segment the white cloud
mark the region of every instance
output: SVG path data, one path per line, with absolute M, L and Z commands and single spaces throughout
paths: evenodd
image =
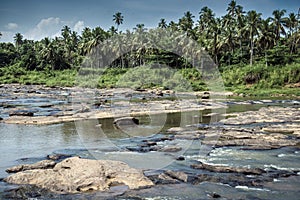
M 0 42 L 13 42 L 13 38 L 15 34 L 14 32 L 10 31 L 0 31 L 2 34 L 2 36 L 0 38 Z
M 42 19 L 37 25 L 26 33 L 24 34 L 25 38 L 30 39 L 36 40 L 40 40 L 46 37 L 54 38 L 57 37 L 61 36 L 61 30 L 65 25 L 69 26 L 73 30 L 79 33 L 83 30 L 84 26 L 84 21 L 77 21 L 74 25 L 74 22 L 66 21 L 64 21 L 57 17 L 51 17 L 46 19 Z
M 78 21 L 74 26 L 73 30 L 80 34 L 84 28 L 85 27 L 84 22 L 85 21 Z
M 14 23 L 8 23 L 5 27 L 10 30 L 13 30 L 18 28 L 18 24 Z
M 46 37 L 55 37 L 61 29 L 63 25 L 60 19 L 61 18 L 55 17 L 57 18 L 51 17 L 50 18 L 44 19 L 41 20 L 35 27 L 24 34 L 25 36 L 25 38 L 36 40 L 40 40 Z

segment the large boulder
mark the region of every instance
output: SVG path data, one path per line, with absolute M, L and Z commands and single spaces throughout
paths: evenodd
M 144 175 L 141 171 L 130 167 L 122 161 L 98 160 L 82 159 L 78 157 L 71 157 L 73 158 L 68 158 L 59 163 L 52 169 L 41 169 L 29 170 L 11 175 L 4 179 L 6 182 L 16 184 L 28 184 L 35 185 L 41 188 L 44 188 L 57 193 L 75 193 L 87 191 L 92 191 L 96 190 L 103 191 L 109 190 L 110 186 L 122 185 L 126 185 L 131 189 L 136 189 L 142 187 L 152 186 L 153 182 L 146 177 Z

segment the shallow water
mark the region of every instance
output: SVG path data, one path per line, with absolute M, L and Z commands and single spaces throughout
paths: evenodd
M 191 116 L 200 116 L 199 119 L 200 124 L 205 125 L 210 123 L 211 117 L 204 117 L 212 111 L 206 110 L 195 113 L 180 113 L 168 114 L 163 127 L 159 126 L 155 130 L 155 125 L 151 124 L 154 118 L 159 121 L 160 116 L 150 116 L 138 117 L 143 127 L 135 133 L 130 130 L 121 131 L 116 129 L 113 125 L 113 119 L 90 120 L 73 123 L 73 122 L 60 124 L 36 126 L 20 125 L 8 124 L 0 123 L 0 149 L 1 153 L 0 166 L 0 177 L 5 177 L 8 175 L 5 171 L 6 168 L 19 164 L 32 163 L 44 159 L 46 155 L 53 153 L 60 153 L 90 158 L 124 160 L 134 167 L 147 168 L 150 164 L 152 168 L 159 169 L 164 167 L 167 169 L 195 172 L 189 167 L 189 163 L 197 161 L 204 161 L 208 163 L 248 167 L 274 168 L 288 170 L 300 170 L 300 154 L 297 148 L 287 147 L 275 150 L 256 151 L 246 150 L 242 151 L 235 147 L 218 148 L 211 151 L 209 156 L 202 156 L 199 152 L 201 145 L 199 141 L 193 142 L 189 141 L 175 140 L 171 142 L 166 141 L 163 145 L 182 144 L 183 150 L 175 154 L 166 155 L 160 152 L 140 153 L 125 151 L 127 146 L 134 146 L 146 139 L 153 139 L 166 135 L 166 130 L 171 127 L 176 127 L 181 125 L 184 118 Z M 189 185 L 185 184 L 173 185 L 162 185 L 147 189 L 132 191 L 128 195 L 139 197 L 143 199 L 208 199 L 214 192 L 228 199 L 287 199 L 298 199 L 300 192 L 300 183 L 299 176 L 291 177 L 286 179 L 282 178 L 271 183 L 266 184 L 264 188 L 250 188 L 245 186 L 235 187 L 213 183 L 202 183 L 199 185 Z M 285 106 L 299 106 L 300 101 L 284 100 L 261 101 L 259 100 L 244 100 L 232 99 L 225 103 L 229 106 L 227 113 L 256 110 L 264 106 L 274 105 Z M 99 193 L 85 194 L 78 197 L 97 198 L 110 198 L 109 194 Z M 0 193 L 15 186 L 0 182 Z M 187 158 L 184 162 L 174 161 L 174 158 L 179 155 L 183 155 Z M 117 199 L 130 199 L 126 194 L 122 197 L 117 197 Z M 72 199 L 74 196 L 68 195 L 63 197 Z M 26 102 L 26 106 L 30 106 L 30 101 L 23 101 Z M 33 100 L 34 107 L 36 102 Z

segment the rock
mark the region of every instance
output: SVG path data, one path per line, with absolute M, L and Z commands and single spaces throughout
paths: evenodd
M 209 93 L 207 94 L 203 94 L 201 97 L 201 99 L 209 99 L 210 97 Z
M 31 116 L 29 117 L 34 116 L 34 112 L 30 111 L 22 110 L 17 110 L 15 111 L 11 111 L 9 114 L 9 116 Z
M 122 126 L 134 126 L 139 124 L 139 120 L 133 117 L 122 117 L 124 118 L 119 118 L 114 120 L 113 124 L 118 128 L 120 128 L 118 129 L 122 128 Z
M 0 121 L 3 120 L 2 116 L 1 118 L 0 116 Z
M 180 156 L 175 159 L 178 161 L 184 161 L 185 159 L 185 157 L 184 156 Z
M 240 173 L 248 175 L 252 174 L 256 175 L 260 175 L 266 172 L 265 171 L 265 170 L 258 168 L 251 169 L 249 168 L 244 168 L 234 167 L 218 165 L 211 165 L 203 163 L 199 163 L 201 164 L 195 164 L 191 165 L 192 168 L 197 169 L 203 169 L 214 172 L 227 173 Z
M 72 157 L 72 155 L 64 154 L 54 154 L 50 155 L 47 155 L 47 159 L 54 160 L 55 161 L 68 158 L 68 157 Z
M 4 179 L 5 182 L 16 184 L 28 184 L 37 186 L 51 191 L 57 193 L 74 193 L 97 190 L 106 191 L 112 186 L 119 184 L 127 185 L 131 189 L 135 189 L 143 187 L 148 187 L 153 185 L 152 181 L 145 177 L 143 173 L 137 169 L 131 168 L 123 162 L 106 160 L 98 160 L 82 159 L 78 157 L 71 157 L 73 158 L 68 158 L 59 163 L 52 169 L 42 169 L 28 170 L 25 172 L 21 172 L 11 175 Z
M 16 166 L 6 169 L 6 172 L 10 173 L 14 173 L 22 171 L 37 169 L 49 169 L 53 168 L 56 164 L 54 161 L 50 160 L 45 160 L 38 162 L 34 164 L 25 164 Z
M 169 170 L 164 173 L 171 177 L 178 180 L 183 182 L 187 182 L 188 180 L 188 175 L 186 173 L 178 171 L 173 171 Z
M 164 147 L 158 151 L 165 152 L 178 152 L 182 150 L 182 148 L 181 147 L 171 146 L 168 146 Z
M 211 194 L 213 195 L 209 195 L 213 198 L 221 198 L 221 195 L 220 195 L 216 193 Z

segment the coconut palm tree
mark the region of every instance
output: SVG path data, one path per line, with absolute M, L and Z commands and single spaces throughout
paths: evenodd
M 283 25 L 289 30 L 288 37 L 289 35 L 290 45 L 290 53 L 291 55 L 294 51 L 296 45 L 295 40 L 296 42 L 296 34 L 294 34 L 299 22 L 296 15 L 294 14 L 296 13 L 290 13 L 289 16 L 283 19 L 284 20 L 284 24 Z
M 121 12 L 118 12 L 113 15 L 113 20 L 117 26 L 117 31 L 118 29 L 120 24 L 123 24 L 124 17 L 123 17 Z
M 257 13 L 256 11 L 252 10 L 253 11 L 249 11 L 247 15 L 247 25 L 244 27 L 249 31 L 250 47 L 250 63 L 251 67 L 253 63 L 254 47 L 254 39 L 257 34 L 258 36 L 260 25 L 261 27 L 261 13 Z
M 214 17 L 215 15 L 211 9 L 207 7 L 203 7 L 199 13 L 198 28 L 199 35 L 203 33 L 208 35 L 209 34 L 210 26 L 214 20 Z
M 267 50 L 273 48 L 273 45 L 274 47 L 276 41 L 275 40 L 275 34 L 272 28 L 270 21 L 271 23 L 271 18 L 267 18 L 267 19 L 261 21 L 260 34 L 258 38 L 258 42 L 259 46 L 260 47 L 262 52 L 264 53 L 265 57 L 265 65 L 268 66 Z
M 16 49 L 19 49 L 20 47 L 23 43 L 23 35 L 20 33 L 16 33 L 14 37 L 13 36 L 15 43 Z
M 193 37 L 194 35 L 193 30 L 193 26 L 194 22 L 193 19 L 195 16 L 194 17 L 190 11 L 186 11 L 188 12 L 185 12 L 183 17 L 180 19 L 179 20 L 179 26 L 182 31 L 186 32 L 187 36 L 189 36 Z
M 163 18 L 161 18 L 159 23 L 158 26 L 160 28 L 167 28 L 167 24 L 165 19 Z
M 285 35 L 286 33 L 283 25 L 284 23 L 284 19 L 283 17 L 286 11 L 286 10 L 282 9 L 284 10 L 274 10 L 272 14 L 273 16 L 272 21 L 272 25 L 273 25 L 276 37 L 276 43 L 278 46 L 280 39 L 280 34 L 284 34 Z

